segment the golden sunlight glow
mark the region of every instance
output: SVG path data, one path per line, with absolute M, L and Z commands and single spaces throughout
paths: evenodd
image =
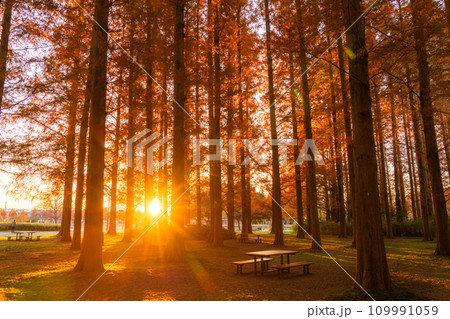
M 155 215 L 154 216 L 159 214 L 161 210 L 161 207 L 159 202 L 158 199 L 155 198 L 149 205 L 149 211 L 151 215 Z

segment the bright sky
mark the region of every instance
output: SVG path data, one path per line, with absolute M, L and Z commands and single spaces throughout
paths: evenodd
M 32 203 L 28 201 L 18 200 L 8 195 L 7 196 L 7 191 L 6 187 L 10 182 L 10 177 L 7 173 L 0 172 L 0 208 L 5 208 L 5 204 L 7 209 L 8 208 L 31 209 L 35 208 L 34 207 L 33 203 Z

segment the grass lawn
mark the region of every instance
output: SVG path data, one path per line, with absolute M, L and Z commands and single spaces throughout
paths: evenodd
M 251 265 L 244 266 L 245 275 L 237 275 L 232 261 L 249 259 L 243 253 L 249 251 L 272 249 L 273 235 L 263 234 L 263 244 L 240 244 L 233 240 L 224 241 L 224 247 L 213 247 L 204 241 L 186 240 L 186 257 L 182 262 L 172 263 L 163 258 L 162 245 L 148 245 L 140 241 L 132 248 L 83 296 L 81 300 L 313 300 L 366 299 L 354 285 L 353 281 L 323 251 L 310 251 L 310 241 L 297 239 L 291 234 L 286 235 L 286 247 L 301 251 L 290 260 L 314 261 L 307 276 L 299 273 L 297 268 L 290 276 L 280 279 L 274 274 L 255 276 Z M 71 272 L 80 254 L 69 250 L 70 244 L 57 241 L 51 237 L 31 242 L 0 241 L 0 300 L 76 300 L 91 284 L 97 277 Z M 376 294 L 375 298 L 388 299 L 450 300 L 450 259 L 432 255 L 436 243 L 422 242 L 420 238 L 385 239 L 391 274 L 396 286 L 394 293 Z M 350 274 L 354 275 L 356 251 L 350 247 L 351 239 L 341 239 L 331 236 L 323 236 L 323 246 Z M 129 245 L 121 241 L 121 236 L 105 236 L 103 260 L 107 269 Z M 278 257 L 271 263 L 279 263 Z

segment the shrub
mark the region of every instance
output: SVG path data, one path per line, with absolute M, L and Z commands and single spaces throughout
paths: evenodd
M 340 224 L 333 221 L 320 221 L 320 228 L 321 234 L 331 235 L 338 236 L 340 231 Z M 346 225 L 346 235 L 350 237 L 353 233 L 353 221 L 348 222 L 347 220 Z
M 395 219 L 392 219 L 392 222 L 391 222 L 393 234 L 394 236 L 403 237 L 423 237 L 423 232 L 422 219 L 410 220 L 412 219 L 406 220 L 401 221 L 403 222 L 399 222 Z M 431 227 L 431 232 L 433 237 L 435 237 L 435 223 L 433 218 L 429 218 L 429 223 Z M 383 225 L 383 229 L 385 229 L 385 225 Z
M 201 240 L 206 240 L 210 234 L 211 228 L 210 226 L 200 226 L 200 227 L 193 225 L 185 226 L 186 236 L 188 239 Z M 225 240 L 231 239 L 235 239 L 235 233 L 232 231 L 226 229 L 222 229 L 222 238 Z
M 60 230 L 60 226 L 59 224 L 55 224 L 33 223 L 17 223 L 16 226 L 15 230 L 18 231 L 58 231 Z M 7 222 L 9 223 L 0 223 L 0 231 L 10 231 L 11 229 L 11 222 Z
M 423 237 L 422 219 L 412 220 L 414 219 L 403 220 L 402 222 L 398 222 L 394 217 L 391 221 L 392 229 L 394 237 Z M 320 223 L 320 229 L 322 234 L 338 236 L 339 234 L 339 223 L 332 221 L 323 221 L 323 219 Z M 347 220 L 346 226 L 347 236 L 351 236 L 353 233 L 353 228 L 352 221 L 348 222 Z M 431 232 L 434 238 L 435 236 L 435 225 L 434 218 L 430 218 L 429 223 L 431 228 Z M 385 235 L 386 229 L 385 221 L 384 217 L 382 221 L 383 232 Z M 292 228 L 296 231 L 296 227 Z

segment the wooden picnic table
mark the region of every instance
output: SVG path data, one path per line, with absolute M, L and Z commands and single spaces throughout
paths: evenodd
M 283 264 L 283 256 L 286 255 L 287 257 L 287 264 L 289 264 L 290 255 L 294 255 L 294 254 L 298 253 L 298 251 L 288 250 L 265 250 L 267 251 L 262 251 L 246 252 L 245 254 L 249 256 L 253 256 L 254 258 L 255 263 L 254 264 L 254 270 L 256 275 L 257 273 L 257 258 L 261 258 L 261 275 L 263 275 L 265 270 L 263 260 L 265 258 L 279 255 L 281 260 L 281 264 Z
M 18 238 L 21 238 L 22 237 L 24 232 L 15 231 L 13 232 L 16 236 L 16 241 L 20 239 Z
M 27 233 L 27 237 L 29 241 L 30 240 L 31 242 L 34 233 L 36 232 L 34 231 L 27 231 L 24 233 Z
M 16 231 L 12 232 L 16 235 L 16 241 L 19 240 L 21 240 L 25 233 L 27 234 L 26 237 L 28 240 L 32 240 L 32 237 L 34 233 L 37 233 L 34 231 Z

